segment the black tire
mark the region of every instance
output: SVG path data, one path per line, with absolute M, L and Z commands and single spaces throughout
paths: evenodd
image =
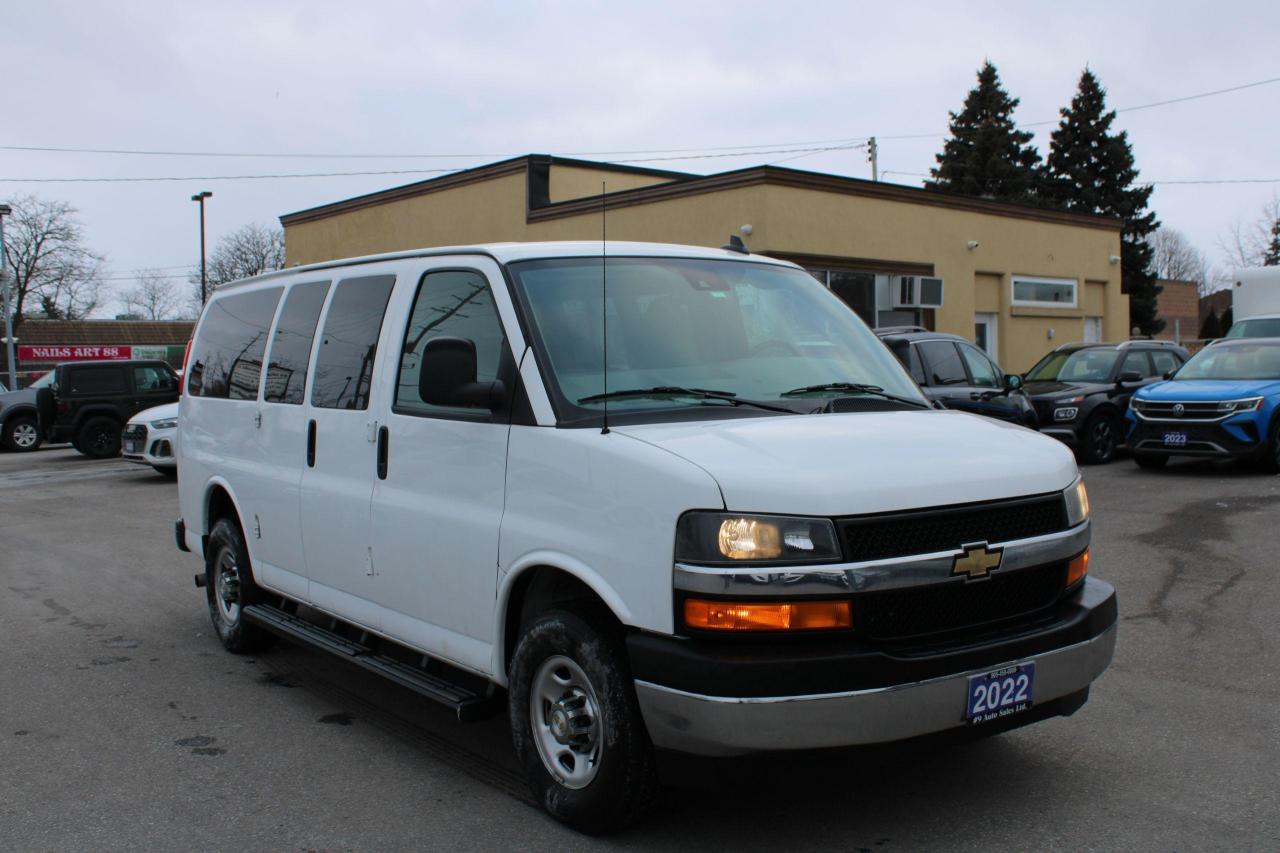
M 177 470 L 176 466 L 166 466 L 152 465 L 153 469 L 158 473 L 170 479 L 177 480 Z
M 642 720 L 619 632 L 608 615 L 588 621 L 571 611 L 552 610 L 538 616 L 524 628 L 511 663 L 508 696 L 514 746 L 538 801 L 554 818 L 586 834 L 618 830 L 636 821 L 656 803 L 659 787 L 653 749 Z M 554 705 L 545 699 L 539 712 L 530 707 L 535 682 L 552 684 L 564 696 Z M 557 757 L 543 758 L 543 745 L 549 740 L 568 757 L 570 764 L 561 763 L 553 777 L 551 769 Z M 578 677 L 585 676 L 587 692 L 575 688 L 573 666 Z M 573 780 L 574 772 L 587 772 L 590 778 Z
M 101 459 L 109 458 L 119 455 L 121 444 L 121 425 L 117 419 L 107 416 L 95 416 L 87 419 L 78 431 L 74 445 L 79 452 L 91 457 Z
M 38 449 L 42 441 L 37 420 L 33 415 L 15 415 L 5 422 L 2 436 L 3 444 L 8 450 L 16 452 L 30 452 Z
M 1081 433 L 1078 457 L 1083 464 L 1107 464 L 1114 458 L 1116 448 L 1122 440 L 1121 420 L 1111 413 L 1105 412 L 1098 412 L 1089 417 L 1085 423 Z
M 246 654 L 263 650 L 274 644 L 275 636 L 255 625 L 246 624 L 240 616 L 242 607 L 263 601 L 266 597 L 253 581 L 251 563 L 242 533 L 233 519 L 224 517 L 215 524 L 210 534 L 206 551 L 205 587 L 211 620 L 218 636 L 226 650 L 238 654 Z
M 1134 460 L 1140 468 L 1147 469 L 1159 469 L 1164 467 L 1169 461 L 1169 455 L 1161 453 L 1135 452 L 1133 455 Z
M 1268 436 L 1266 448 L 1257 459 L 1257 467 L 1263 472 L 1273 474 L 1280 473 L 1280 415 L 1277 415 L 1273 420 Z

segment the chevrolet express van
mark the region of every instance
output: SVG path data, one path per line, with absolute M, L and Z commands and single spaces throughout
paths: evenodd
M 539 800 L 554 817 L 586 831 L 606 831 L 638 818 L 655 800 L 660 750 L 717 756 L 886 742 L 954 729 L 994 732 L 1077 710 L 1112 657 L 1117 613 L 1113 588 L 1089 574 L 1089 504 L 1074 458 L 1060 443 L 1025 428 L 931 406 L 899 362 L 833 294 L 795 265 L 737 250 L 626 243 L 545 243 L 420 250 L 294 268 L 219 287 L 202 314 L 190 352 L 180 410 L 178 547 L 201 554 L 208 609 L 221 641 L 233 653 L 260 650 L 277 634 L 328 651 L 454 708 L 463 721 L 506 708 L 515 748 Z

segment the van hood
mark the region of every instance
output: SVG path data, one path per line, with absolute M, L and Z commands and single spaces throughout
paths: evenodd
M 956 411 L 934 410 L 742 418 L 734 420 L 619 426 L 614 431 L 673 453 L 707 471 L 718 482 L 728 510 L 832 516 L 872 513 L 1000 499 L 1066 489 L 1079 473 L 1074 457 L 1061 443 L 1026 428 Z

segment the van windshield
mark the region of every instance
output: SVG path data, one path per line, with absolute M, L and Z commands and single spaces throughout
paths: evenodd
M 768 264 L 703 259 L 610 257 L 607 261 L 607 296 L 602 303 L 602 258 L 552 259 L 512 263 L 510 269 L 545 364 L 563 420 L 599 415 L 607 401 L 593 398 L 606 392 L 604 350 L 607 331 L 609 412 L 713 406 L 727 411 L 732 404 L 723 397 L 762 402 L 798 412 L 811 412 L 831 397 L 893 395 L 911 404 L 928 405 L 900 363 L 847 306 L 809 275 L 797 269 Z M 679 394 L 680 389 L 714 392 L 718 397 Z M 800 390 L 836 382 L 841 388 Z
M 1225 337 L 1230 339 L 1241 338 L 1280 337 L 1280 317 L 1270 317 L 1241 320 L 1234 323 L 1230 328 Z

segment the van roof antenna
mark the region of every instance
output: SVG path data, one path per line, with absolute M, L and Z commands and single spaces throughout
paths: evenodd
M 734 234 L 729 237 L 729 242 L 719 248 L 723 250 L 737 252 L 743 254 L 750 254 L 750 250 L 746 246 L 742 239 L 738 235 Z
M 607 229 L 606 220 L 607 208 L 606 197 L 607 189 L 606 182 L 602 181 L 601 206 L 601 250 L 602 272 L 602 301 L 601 306 L 602 328 L 602 351 L 603 409 L 601 434 L 609 434 L 608 417 L 608 394 L 607 373 L 608 369 L 607 344 Z

